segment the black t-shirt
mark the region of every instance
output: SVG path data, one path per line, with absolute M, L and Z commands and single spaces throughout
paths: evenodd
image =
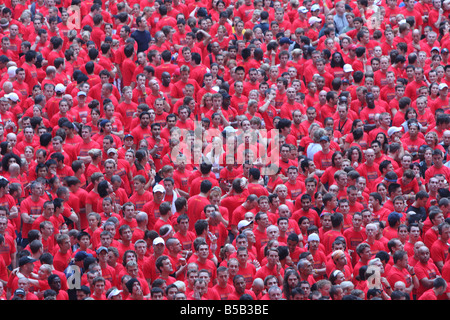
M 423 207 L 418 207 L 410 206 L 407 210 L 406 212 L 414 212 L 417 214 L 412 215 L 408 218 L 408 222 L 411 224 L 412 223 L 416 223 L 420 221 L 425 221 L 427 217 L 426 209 Z
M 149 47 L 149 43 L 151 39 L 151 37 L 150 32 L 146 30 L 144 31 L 135 30 L 131 35 L 131 37 L 135 39 L 138 45 L 138 53 L 144 51 L 146 51 Z

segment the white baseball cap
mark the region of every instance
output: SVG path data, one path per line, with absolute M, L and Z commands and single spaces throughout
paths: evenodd
M 308 237 L 308 242 L 311 241 L 319 241 L 320 243 L 320 239 L 319 236 L 315 233 L 311 233 Z
M 66 88 L 63 84 L 59 83 L 55 86 L 55 92 L 65 92 Z
M 164 188 L 161 184 L 157 184 L 153 189 L 154 194 L 156 192 L 160 192 L 165 193 L 165 189 Z
M 402 130 L 402 128 L 400 127 L 392 127 L 388 129 L 388 135 L 389 137 L 398 132 L 401 132 Z
M 20 101 L 20 99 L 18 95 L 16 93 L 12 92 L 10 93 L 5 95 L 4 97 L 6 97 L 6 98 L 11 100 L 15 102 Z
M 345 64 L 343 67 L 343 71 L 346 72 L 352 72 L 354 71 L 351 65 L 349 64 Z
M 115 288 L 109 293 L 107 298 L 110 299 L 115 296 L 119 295 L 122 291 L 123 293 L 123 290 L 119 290 L 116 288 Z
M 313 11 L 320 10 L 320 6 L 317 4 L 315 4 L 311 6 L 311 13 Z
M 164 246 L 165 242 L 164 239 L 160 237 L 158 237 L 154 239 L 152 243 L 154 245 L 163 244 Z
M 440 83 L 439 86 L 439 90 L 443 90 L 444 88 L 448 88 L 448 85 L 445 83 Z
M 309 12 L 308 11 L 308 10 L 305 6 L 301 6 L 300 8 L 299 6 L 298 12 L 305 13 Z
M 253 222 L 251 221 L 245 220 L 241 220 L 238 224 L 238 230 L 240 230 L 248 226 Z
M 322 20 L 323 19 L 314 16 L 309 19 L 309 23 L 311 26 L 315 23 L 317 22 L 321 22 Z

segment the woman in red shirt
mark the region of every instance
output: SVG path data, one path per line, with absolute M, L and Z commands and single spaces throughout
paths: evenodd
M 150 173 L 152 169 L 149 163 L 149 157 L 146 150 L 141 149 L 136 151 L 135 156 L 135 160 L 133 165 L 131 168 L 131 170 L 133 177 L 140 175 L 144 176 L 146 180 L 145 189 L 146 190 L 150 187 L 153 182 L 153 181 L 152 177 Z
M 342 54 L 339 52 L 334 52 L 331 57 L 331 60 L 329 65 L 327 65 L 327 71 L 332 74 L 335 78 L 343 78 L 344 73 L 343 71 L 343 67 L 345 63 Z

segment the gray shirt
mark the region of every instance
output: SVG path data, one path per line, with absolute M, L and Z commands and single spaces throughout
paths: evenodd
M 336 31 L 338 35 L 342 33 L 342 30 L 347 27 L 349 26 L 348 22 L 346 18 L 346 13 L 345 13 L 341 16 L 336 14 L 333 19 L 336 29 Z

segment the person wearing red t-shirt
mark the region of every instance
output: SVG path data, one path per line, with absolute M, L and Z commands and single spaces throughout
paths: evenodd
M 167 285 L 173 284 L 176 280 L 176 278 L 170 275 L 176 272 L 180 271 L 181 270 L 176 271 L 173 264 L 172 263 L 170 257 L 166 255 L 161 255 L 163 256 L 158 257 L 155 263 L 156 268 L 159 272 L 159 275 L 157 279 L 162 279 L 166 281 Z
M 357 171 L 361 174 L 360 175 L 366 179 L 367 187 L 370 191 L 372 187 L 374 182 L 377 178 L 381 176 L 381 172 L 379 171 L 379 167 L 375 162 L 375 153 L 373 149 L 372 148 L 368 148 L 365 154 L 366 162 L 363 163 L 357 167 Z
M 31 194 L 21 202 L 20 209 L 21 217 L 23 224 L 22 231 L 23 239 L 27 238 L 28 233 L 31 229 L 33 222 L 41 215 L 43 210 L 43 206 L 45 202 L 45 199 L 41 197 L 43 190 L 43 185 L 39 182 L 34 182 L 30 187 Z
M 375 255 L 380 251 L 387 251 L 386 247 L 382 241 L 376 239 L 377 235 L 379 229 L 377 224 L 375 223 L 369 223 L 365 226 L 366 234 L 366 239 L 362 242 L 370 245 L 370 250 L 373 255 Z M 363 211 L 363 215 L 364 217 L 364 213 Z
M 420 283 L 415 273 L 415 268 L 408 264 L 408 256 L 406 252 L 407 251 L 399 250 L 394 253 L 393 258 L 394 264 L 387 273 L 386 279 L 389 283 L 391 287 L 395 287 L 395 282 L 400 281 L 405 284 L 405 292 L 409 294 L 412 299 L 413 293 L 413 288 L 420 288 Z
M 433 165 L 427 169 L 426 168 L 425 175 L 425 183 L 429 183 L 430 178 L 433 177 L 438 174 L 443 174 L 447 180 L 448 182 L 450 178 L 450 169 L 444 165 L 443 161 L 444 157 L 443 158 L 443 153 L 441 150 L 435 149 L 432 156 L 433 161 Z
M 25 81 L 28 85 L 29 92 L 28 93 L 30 96 L 32 93 L 32 91 L 35 85 L 38 84 L 38 80 L 37 69 L 35 64 L 37 59 L 37 55 L 35 51 L 34 51 L 29 50 L 26 54 L 25 52 L 25 61 L 21 66 L 25 71 Z
M 356 250 L 357 246 L 365 240 L 366 236 L 365 228 L 362 225 L 362 215 L 359 211 L 353 214 L 352 221 L 352 226 L 344 231 L 343 235 L 347 241 L 347 248 L 349 253 L 352 258 L 353 267 L 356 263 L 357 259 L 357 255 Z
M 195 240 L 196 236 L 194 232 L 189 230 L 190 219 L 189 218 L 186 214 L 181 214 L 177 219 L 177 224 L 179 228 L 177 232 L 175 233 L 174 237 L 178 239 L 181 243 L 182 247 L 183 250 L 187 250 L 188 251 L 193 249 L 193 241 Z
M 418 97 L 418 93 L 419 89 L 423 86 L 427 86 L 425 81 L 424 80 L 424 69 L 419 67 L 418 67 L 414 69 L 414 81 L 413 81 L 409 83 L 408 84 L 405 89 L 405 96 L 410 98 L 413 102 Z
M 235 290 L 232 284 L 229 283 L 229 280 L 230 276 L 228 272 L 228 270 L 226 266 L 221 266 L 217 268 L 217 284 L 211 290 L 215 290 L 220 297 L 221 300 L 228 300 L 230 295 L 234 293 Z
M 147 203 L 153 200 L 153 196 L 151 192 L 146 189 L 147 185 L 147 182 L 146 177 L 140 174 L 136 174 L 138 175 L 133 175 L 133 187 L 134 191 L 129 200 L 131 202 L 135 205 L 136 210 L 137 210 L 141 211 L 146 203 Z
M 233 277 L 232 281 L 233 285 L 233 291 L 232 293 L 228 295 L 228 299 L 226 300 L 240 300 L 241 295 L 247 294 L 251 296 L 253 300 L 256 300 L 256 296 L 253 290 L 249 289 L 246 289 L 246 283 L 244 277 L 244 276 L 238 274 Z
M 374 96 L 373 93 L 369 92 L 366 95 L 366 101 L 367 105 L 361 111 L 359 115 L 360 119 L 364 121 L 366 125 L 367 124 L 371 124 L 371 125 L 375 124 L 375 118 L 376 114 L 380 114 L 386 111 L 385 108 L 375 104 Z
M 331 149 L 330 148 L 330 139 L 326 134 L 319 139 L 320 146 L 321 144 L 322 149 L 314 154 L 313 159 L 314 163 L 316 166 L 317 170 L 319 170 L 323 173 L 326 169 L 332 165 L 332 159 L 333 153 Z
M 55 269 L 61 272 L 65 272 L 64 271 L 68 266 L 72 258 L 71 242 L 70 237 L 66 234 L 62 234 L 57 237 L 56 241 L 59 247 L 57 251 L 54 255 L 54 257 L 53 264 Z M 74 259 L 77 260 L 78 256 Z
M 450 237 L 450 225 L 444 222 L 438 226 L 439 234 L 438 240 L 434 242 L 430 249 L 430 255 L 432 260 L 439 270 L 441 273 L 443 268 L 443 267 L 448 258 L 448 250 L 449 248 L 448 241 Z
M 186 65 L 185 67 L 184 65 L 180 67 L 180 80 L 178 80 L 175 84 L 173 88 L 173 90 L 170 94 L 172 98 L 172 102 L 175 103 L 180 99 L 183 99 L 186 95 L 186 90 L 185 88 L 187 84 L 190 84 L 194 86 L 194 95 L 192 96 L 196 96 L 200 88 L 199 83 L 195 80 L 190 78 L 190 67 Z
M 271 275 L 275 276 L 278 280 L 278 283 L 283 283 L 284 271 L 278 259 L 279 259 L 279 254 L 278 250 L 272 248 L 267 250 L 266 256 L 267 260 L 267 264 L 263 266 L 261 266 L 260 270 L 259 268 L 255 275 L 255 278 L 259 278 L 264 279 L 268 276 Z
M 297 179 L 298 177 L 298 167 L 292 166 L 287 169 L 287 172 L 288 180 L 285 184 L 288 190 L 288 194 L 287 199 L 294 201 L 304 192 L 306 191 L 304 182 L 301 181 Z
M 441 276 L 441 273 L 435 265 L 430 259 L 430 251 L 428 247 L 423 246 L 418 249 L 418 254 L 419 262 L 414 265 L 414 270 L 418 279 L 420 283 L 420 287 L 416 289 L 416 296 L 418 300 L 424 293 L 426 291 L 432 286 L 434 279 Z
M 240 115 L 244 114 L 247 108 L 248 98 L 247 96 L 243 95 L 244 85 L 243 87 L 243 82 L 239 81 L 235 81 L 234 84 L 234 93 L 231 97 L 230 106 L 236 110 Z
M 250 289 L 253 283 L 257 269 L 256 269 L 255 265 L 249 262 L 249 258 L 248 249 L 245 247 L 238 247 L 237 252 L 237 259 L 239 263 L 239 267 L 238 274 L 243 275 L 246 283 L 246 289 Z
M 344 222 L 344 217 L 341 213 L 337 212 L 332 214 L 331 213 L 331 217 L 332 229 L 324 233 L 323 236 L 322 242 L 324 246 L 326 255 L 330 254 L 332 251 L 332 244 L 337 237 L 343 235 L 342 233 L 342 229 Z
M 196 97 L 196 101 L 198 102 L 202 101 L 202 97 L 206 94 L 204 93 L 210 93 L 212 94 L 216 92 L 213 88 L 213 75 L 210 73 L 204 73 L 203 76 L 203 80 L 200 84 L 201 86 L 203 82 L 203 85 L 199 90 Z M 192 112 L 193 112 L 196 114 L 193 109 Z
M 437 278 L 432 281 L 432 288 L 425 291 L 418 299 L 419 300 L 441 300 L 440 297 L 444 295 L 447 292 L 448 284 L 444 278 Z

